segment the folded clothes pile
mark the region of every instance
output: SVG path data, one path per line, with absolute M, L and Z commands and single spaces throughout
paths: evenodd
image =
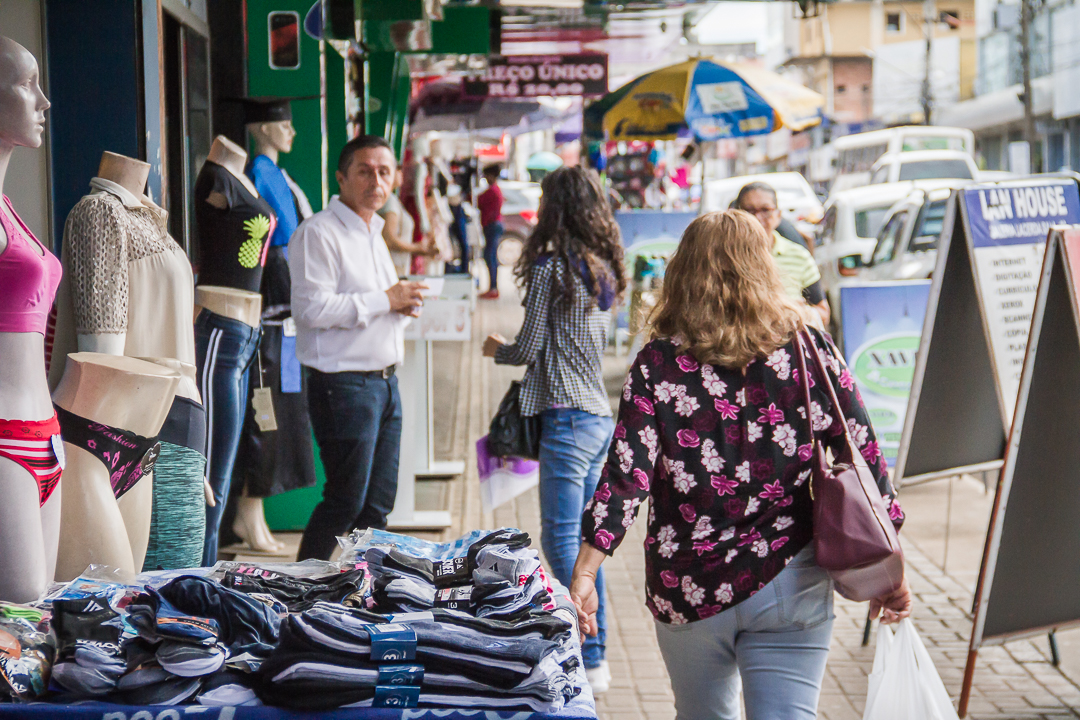
M 338 605 L 320 603 L 302 614 L 290 616 L 283 625 L 280 645 L 260 669 L 258 693 L 265 703 L 303 710 L 316 710 L 342 706 L 377 706 L 385 695 L 408 696 L 402 701 L 421 706 L 466 706 L 556 712 L 578 692 L 568 675 L 579 665 L 574 651 L 547 637 L 560 637 L 570 632 L 572 625 L 551 615 L 544 623 L 515 624 L 472 617 L 464 613 L 448 610 L 391 618 Z
M 266 594 L 282 602 L 290 612 L 301 612 L 310 608 L 318 602 L 327 602 L 359 605 L 367 589 L 365 579 L 369 577 L 362 568 L 313 577 L 299 577 L 264 569 L 254 565 L 240 564 L 226 572 L 221 582 L 225 587 L 251 594 Z

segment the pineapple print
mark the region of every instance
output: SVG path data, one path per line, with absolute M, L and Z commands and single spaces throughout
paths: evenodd
M 239 252 L 239 263 L 246 268 L 255 268 L 259 263 L 263 246 L 263 242 L 270 228 L 270 220 L 264 215 L 259 215 L 244 222 L 244 227 L 249 237 L 241 246 Z

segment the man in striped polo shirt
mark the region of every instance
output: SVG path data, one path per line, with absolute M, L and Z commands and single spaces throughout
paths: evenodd
M 783 237 L 777 232 L 781 219 L 775 190 L 764 182 L 754 182 L 742 187 L 733 206 L 755 216 L 773 238 L 772 254 L 781 274 L 781 279 L 788 294 L 795 299 L 802 299 L 819 313 L 826 329 L 830 321 L 830 308 L 820 282 L 820 273 L 812 256 L 807 249 Z

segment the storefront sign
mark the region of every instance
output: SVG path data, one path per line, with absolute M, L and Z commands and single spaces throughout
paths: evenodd
M 474 97 L 511 98 L 549 96 L 598 96 L 608 93 L 608 56 L 603 54 L 577 54 L 571 55 L 515 56 L 499 56 L 490 58 L 487 70 L 481 75 L 465 78 L 463 82 L 463 95 Z
M 848 366 L 855 379 L 876 432 L 880 448 L 889 466 L 894 467 L 900 443 L 930 289 L 930 280 L 870 283 L 841 287 L 841 313 L 844 320 L 842 331 Z
M 1007 414 L 1011 417 L 1019 383 L 1043 255 L 1050 225 L 1080 223 L 1080 195 L 1074 180 L 1049 178 L 1044 180 L 969 187 L 964 192 L 964 200 L 974 258 L 975 267 L 996 368 Z

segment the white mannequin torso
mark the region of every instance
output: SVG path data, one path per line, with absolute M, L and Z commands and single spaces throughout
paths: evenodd
M 140 572 L 147 544 L 152 501 L 152 477 L 144 477 L 119 501 L 114 497 L 108 469 L 90 452 L 65 441 L 67 464 L 64 474 L 61 531 L 56 573 L 57 580 L 69 580 L 77 576 L 91 563 L 109 565 L 130 572 Z M 158 434 L 171 406 L 182 375 L 177 371 L 137 359 L 92 353 L 77 353 L 68 356 L 64 377 L 52 396 L 57 405 L 88 420 L 149 437 Z

